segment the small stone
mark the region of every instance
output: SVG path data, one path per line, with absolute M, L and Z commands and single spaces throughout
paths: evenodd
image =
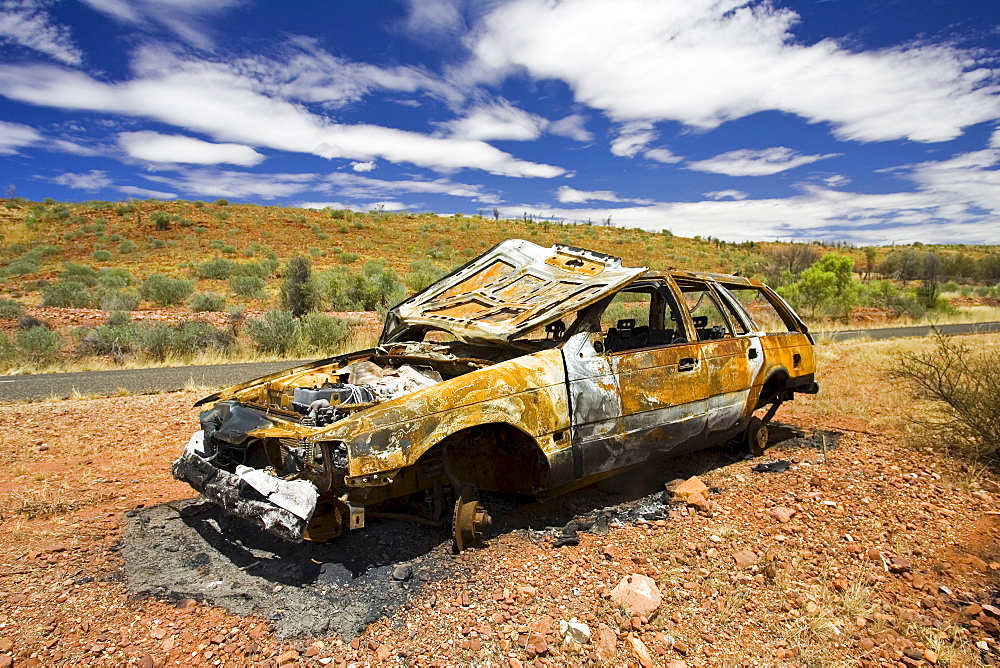
M 559 632 L 564 642 L 573 642 L 581 644 L 589 643 L 591 638 L 591 631 L 588 625 L 579 621 L 574 617 L 567 621 L 559 621 Z
M 219 634 L 215 634 L 217 635 L 212 636 L 210 640 L 211 643 L 220 645 L 224 643 L 226 639 L 225 635 Z
M 611 599 L 631 614 L 649 617 L 651 613 L 658 609 L 663 599 L 654 579 L 636 572 L 623 578 L 611 592 Z
M 293 649 L 291 649 L 278 656 L 277 661 L 277 665 L 280 666 L 296 663 L 299 659 L 299 655 L 297 651 Z
M 597 638 L 595 645 L 596 653 L 602 664 L 607 665 L 614 665 L 617 652 L 618 635 L 606 624 L 602 623 L 598 625 Z
M 678 639 L 674 639 L 672 649 L 683 656 L 685 656 L 688 654 L 689 650 L 686 644 L 682 640 Z
M 0 652 L 8 652 L 12 648 L 13 644 L 13 639 L 6 637 L 2 637 L 4 638 L 0 638 Z
M 988 614 L 998 618 L 1000 618 L 1000 609 L 996 606 L 988 604 L 982 605 L 982 610 Z
M 915 647 L 910 647 L 905 649 L 903 653 L 907 657 L 918 661 L 923 659 L 923 650 Z
M 412 576 L 412 566 L 408 562 L 403 564 L 397 564 L 393 569 L 391 575 L 392 579 L 396 581 L 408 581 Z
M 186 598 L 185 599 L 181 599 L 174 605 L 177 609 L 186 611 L 192 609 L 196 607 L 197 603 L 194 599 Z
M 783 524 L 788 522 L 795 515 L 797 511 L 791 508 L 781 506 L 777 506 L 768 510 L 768 514 L 775 518 L 778 522 Z
M 859 645 L 862 650 L 866 652 L 869 652 L 873 650 L 875 646 L 875 642 L 869 638 L 865 638 L 860 641 Z
M 140 658 L 138 664 L 140 668 L 154 668 L 154 662 L 152 658 L 149 654 L 143 654 Z
M 936 664 L 939 658 L 938 654 L 930 648 L 926 648 L 923 653 L 923 659 L 927 661 L 932 664 Z
M 654 664 L 654 661 L 649 651 L 641 640 L 637 637 L 629 633 L 628 640 L 633 653 L 639 661 L 642 668 L 653 668 Z
M 909 571 L 912 567 L 908 560 L 899 556 L 894 556 L 889 559 L 889 568 L 891 572 L 899 574 Z
M 733 555 L 733 559 L 739 569 L 746 569 L 758 562 L 759 558 L 756 553 L 748 549 L 743 549 L 736 551 Z
M 985 480 L 981 482 L 982 488 L 987 491 L 994 494 L 1000 494 L 1000 483 L 990 480 Z
M 307 657 L 311 657 L 315 656 L 320 652 L 320 648 L 315 645 L 310 645 L 306 650 L 304 654 Z
M 2 655 L 0 658 L 0 668 L 12 668 L 14 664 L 13 659 L 10 655 Z
M 693 494 L 700 494 L 705 497 L 707 497 L 709 490 L 708 486 L 703 483 L 697 476 L 693 476 L 675 487 L 671 491 L 674 498 L 683 501 L 687 501 L 688 497 Z
M 386 645 L 382 645 L 377 648 L 376 653 L 376 658 L 380 661 L 384 661 L 388 659 L 392 654 L 392 650 Z
M 536 632 L 529 635 L 524 648 L 526 654 L 529 658 L 533 658 L 535 656 L 545 654 L 548 650 L 548 643 L 545 635 Z
M 703 493 L 694 493 L 687 496 L 686 501 L 687 505 L 694 508 L 698 511 L 703 512 L 710 510 L 710 503 Z
M 976 616 L 982 612 L 982 608 L 979 604 L 973 603 L 964 608 L 963 612 L 970 616 Z

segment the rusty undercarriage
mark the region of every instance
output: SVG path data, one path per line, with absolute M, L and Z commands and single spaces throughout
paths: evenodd
M 199 401 L 215 404 L 201 415 L 201 426 L 173 467 L 173 474 L 222 507 L 288 540 L 327 540 L 364 526 L 366 517 L 402 517 L 426 524 L 450 526 L 459 551 L 477 540 L 491 519 L 478 500 L 479 489 L 538 496 L 556 494 L 655 458 L 688 452 L 738 437 L 754 453 L 766 446 L 766 425 L 779 405 L 799 392 L 817 392 L 812 341 L 803 322 L 779 296 L 759 282 L 740 277 L 623 266 L 618 258 L 573 247 L 543 248 L 524 240 L 507 240 L 390 311 L 378 347 L 308 364 L 229 388 Z

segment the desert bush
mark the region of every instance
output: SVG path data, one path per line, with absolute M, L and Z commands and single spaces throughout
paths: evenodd
M 422 291 L 447 274 L 447 271 L 436 266 L 429 260 L 424 259 L 414 262 L 409 265 L 409 272 L 405 278 L 405 283 L 410 290 L 415 293 Z
M 308 313 L 301 318 L 302 341 L 303 352 L 330 353 L 346 340 L 350 332 L 350 328 L 344 320 L 317 313 Z
M 281 306 L 298 318 L 316 309 L 318 302 L 317 290 L 312 275 L 310 260 L 302 256 L 294 256 L 288 261 L 280 291 Z
M 225 297 L 212 293 L 199 293 L 192 296 L 189 304 L 192 311 L 199 312 L 219 312 L 223 310 L 225 305 Z
M 264 288 L 266 283 L 264 279 L 256 276 L 237 275 L 230 277 L 229 282 L 230 289 L 235 295 L 255 299 L 263 299 L 267 297 Z
M 140 304 L 141 298 L 138 292 L 107 288 L 98 291 L 98 297 L 100 304 L 100 308 L 109 312 L 127 312 L 137 310 Z
M 143 283 L 140 290 L 141 297 L 145 300 L 151 301 L 160 306 L 171 306 L 181 304 L 193 292 L 194 286 L 192 282 L 159 274 L 151 274 Z
M 8 367 L 16 364 L 18 357 L 17 348 L 15 344 L 6 333 L 0 332 L 0 363 Z
M 199 278 L 224 280 L 229 278 L 232 274 L 236 265 L 232 260 L 220 257 L 200 263 L 196 268 Z
M 972 348 L 964 341 L 935 332 L 933 349 L 921 352 L 901 352 L 896 355 L 893 366 L 888 370 L 890 377 L 906 384 L 917 399 L 929 402 L 936 409 L 930 416 L 923 414 L 913 416 L 913 420 L 923 425 L 933 436 L 933 440 L 962 455 L 1000 469 L 1000 413 L 996 410 L 1000 402 L 1000 386 L 995 377 L 1000 367 L 1000 348 Z
M 138 350 L 140 339 L 139 327 L 131 321 L 127 314 L 122 315 L 121 312 L 116 312 L 107 323 L 94 328 L 86 332 L 78 348 L 78 353 L 86 355 L 109 355 L 118 363 L 122 362 L 124 358 L 133 354 Z
M 24 306 L 19 302 L 15 300 L 5 299 L 0 299 L 0 319 L 7 320 L 14 320 L 20 318 L 24 313 Z
M 913 291 L 896 287 L 893 283 L 887 280 L 875 280 L 861 286 L 859 302 L 862 304 L 878 308 L 898 316 L 906 315 L 918 320 L 926 314 L 927 308 L 914 296 Z
M 287 354 L 298 347 L 301 336 L 301 325 L 291 312 L 287 311 L 273 310 L 265 313 L 262 319 L 248 321 L 246 327 L 248 333 L 258 350 L 265 353 L 271 353 L 283 355 Z
M 135 252 L 138 248 L 137 243 L 127 239 L 120 242 L 118 250 L 120 254 L 130 254 Z
M 134 276 L 126 269 L 122 267 L 112 267 L 101 269 L 97 275 L 96 282 L 100 287 L 118 289 L 127 287 L 137 282 Z
M 99 249 L 94 251 L 90 256 L 96 261 L 103 262 L 112 260 L 113 256 L 111 252 L 107 250 L 103 249 Z
M 170 224 L 175 217 L 173 214 L 163 211 L 154 211 L 150 217 L 154 224 L 154 228 L 159 231 L 164 231 L 169 230 Z
M 91 266 L 68 262 L 63 265 L 63 269 L 58 276 L 61 281 L 73 281 L 81 283 L 89 287 L 95 286 L 98 281 L 98 271 Z
M 229 333 L 217 329 L 208 323 L 200 321 L 186 321 L 173 326 L 161 323 L 146 328 L 141 334 L 141 345 L 143 353 L 147 356 L 160 362 L 170 357 L 181 359 L 187 359 L 208 348 L 216 348 L 224 351 L 233 345 L 234 339 Z
M 263 260 L 260 262 L 254 262 L 234 263 L 231 274 L 235 276 L 254 276 L 263 279 L 268 278 L 276 267 L 276 263 L 272 264 L 271 260 Z
M 38 272 L 41 268 L 41 263 L 40 258 L 36 255 L 29 253 L 7 265 L 3 271 L 3 275 L 14 277 Z
M 36 366 L 46 366 L 56 361 L 62 345 L 62 337 L 56 332 L 44 327 L 32 327 L 17 331 L 14 338 L 14 342 L 16 346 L 18 355 L 24 361 Z
M 386 267 L 384 261 L 369 261 L 360 273 L 352 274 L 344 267 L 336 267 L 322 274 L 319 281 L 322 294 L 335 310 L 362 310 L 383 312 L 400 301 L 405 295 L 405 289 L 394 272 Z
M 229 205 L 229 201 L 227 199 L 223 198 L 218 198 L 220 199 L 215 200 L 214 204 L 218 206 L 227 206 Z
M 96 308 L 98 304 L 98 298 L 85 284 L 75 280 L 60 280 L 59 282 L 41 287 L 42 306 L 82 308 Z

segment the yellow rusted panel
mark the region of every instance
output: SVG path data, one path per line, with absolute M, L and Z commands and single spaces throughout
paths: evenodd
M 547 350 L 454 378 L 421 391 L 378 405 L 315 433 L 313 439 L 343 441 L 351 449 L 350 474 L 355 476 L 393 469 L 412 464 L 428 449 L 452 433 L 483 424 L 507 423 L 535 438 L 544 449 L 562 449 L 562 444 L 554 444 L 550 434 L 570 428 L 570 421 L 561 354 L 559 350 Z
M 620 378 L 620 390 L 623 414 L 634 414 L 663 407 L 692 403 L 708 396 L 708 389 L 701 372 L 678 372 L 678 366 L 683 359 L 699 360 L 699 347 L 695 345 L 683 345 L 634 351 L 615 356 L 617 370 Z

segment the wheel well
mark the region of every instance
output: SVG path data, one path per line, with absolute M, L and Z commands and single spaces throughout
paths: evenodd
M 767 379 L 762 387 L 755 409 L 771 404 L 782 395 L 787 386 L 788 374 L 783 370 L 774 373 Z
M 548 473 L 548 460 L 531 436 L 508 424 L 502 423 L 491 423 L 462 430 L 447 437 L 423 456 L 440 451 L 447 445 L 448 459 L 452 472 L 462 483 L 471 483 L 484 490 L 508 492 L 530 495 L 543 486 Z

